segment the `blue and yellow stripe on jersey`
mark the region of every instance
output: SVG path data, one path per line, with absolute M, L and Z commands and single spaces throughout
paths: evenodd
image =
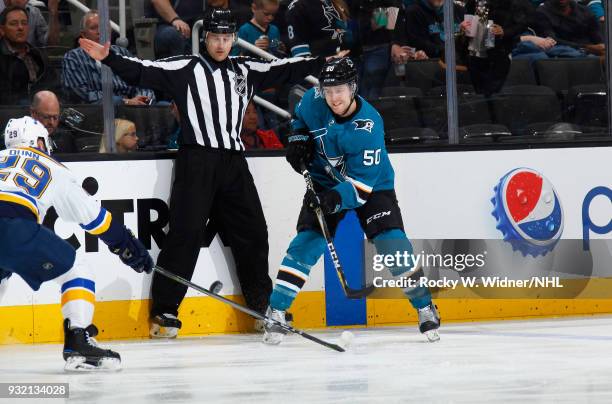
M 62 306 L 69 302 L 76 300 L 84 300 L 92 304 L 95 304 L 95 283 L 91 280 L 83 278 L 75 278 L 63 284 L 61 288 L 62 297 L 61 302 Z
M 5 203 L 17 204 L 18 205 L 27 208 L 35 217 L 37 222 L 40 223 L 40 219 L 39 210 L 35 199 L 23 193 L 15 191 L 0 191 L 0 202 Z
M 87 224 L 80 224 L 81 228 L 93 235 L 100 235 L 105 232 L 110 228 L 112 220 L 112 215 L 108 211 L 101 207 L 98 216 L 94 220 Z

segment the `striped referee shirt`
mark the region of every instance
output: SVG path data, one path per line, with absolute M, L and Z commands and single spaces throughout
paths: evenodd
M 181 134 L 179 145 L 198 145 L 208 148 L 243 151 L 245 148 L 240 138 L 242 123 L 247 105 L 255 92 L 287 82 L 296 82 L 308 75 L 319 74 L 324 62 L 323 58 L 293 58 L 271 61 L 267 61 L 246 57 L 230 57 L 221 62 L 217 62 L 208 55 L 192 56 L 178 56 L 155 61 L 140 60 L 136 58 L 121 56 L 112 52 L 102 61 L 129 84 L 165 92 L 171 95 L 177 105 L 181 118 Z

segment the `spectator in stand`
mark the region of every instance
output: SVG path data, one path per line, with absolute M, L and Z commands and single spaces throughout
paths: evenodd
M 138 141 L 139 139 L 136 132 L 136 128 L 134 122 L 124 119 L 114 119 L 115 133 L 115 144 L 117 153 L 125 153 L 137 150 L 138 146 Z M 106 138 L 102 137 L 100 145 L 100 153 L 107 153 Z
M 534 21 L 534 9 L 529 0 L 514 0 L 510 2 L 506 0 L 467 0 L 465 7 L 466 14 L 474 17 L 464 23 L 464 30 L 469 37 L 468 44 L 468 69 L 475 91 L 488 96 L 501 90 L 509 71 L 511 61 L 509 56 L 512 51 L 521 40 L 521 36 Z
M 361 0 L 353 4 L 357 6 L 353 13 L 356 17 L 358 22 L 359 40 L 361 47 L 361 66 L 360 70 L 359 91 L 360 95 L 369 99 L 378 97 L 390 67 L 390 53 L 393 30 L 396 24 L 399 10 L 401 6 L 400 0 Z M 407 58 L 412 53 L 407 50 Z
M 348 27 L 350 15 L 348 6 L 344 0 L 296 0 L 289 4 L 286 16 L 290 51 L 292 56 L 333 56 L 341 49 L 349 49 L 352 45 L 352 35 Z
M 44 125 L 49 134 L 49 139 L 52 146 L 54 154 L 61 153 L 74 153 L 78 151 L 72 131 L 60 124 L 60 111 L 61 113 L 60 103 L 54 92 L 43 90 L 34 94 L 30 107 L 31 116 Z
M 443 58 L 444 52 L 444 42 L 447 34 L 444 32 L 443 13 L 444 0 L 418 0 L 401 13 L 393 34 L 392 58 L 395 63 L 405 63 L 408 59 Z M 454 3 L 454 29 L 453 36 L 460 33 L 464 16 L 464 8 Z M 460 57 L 456 64 L 464 64 Z M 408 48 L 415 48 L 417 53 Z M 457 46 L 458 51 L 461 46 Z
M 39 8 L 29 4 L 29 0 L 5 0 L 4 4 L 8 7 L 13 6 L 21 7 L 26 9 L 28 16 L 28 21 L 30 29 L 27 40 L 29 44 L 35 47 L 41 47 L 57 45 L 59 41 L 59 32 L 60 28 L 58 8 L 59 0 L 48 0 L 47 4 L 49 13 L 49 23 L 48 25 Z
M 585 6 L 570 0 L 547 0 L 536 10 L 537 24 L 536 31 L 540 37 L 550 37 L 554 39 L 558 45 L 565 45 L 568 51 L 562 56 L 569 57 L 583 57 L 589 55 L 603 56 L 605 51 L 605 46 L 598 22 L 594 14 Z
M 192 0 L 151 0 L 145 2 L 145 16 L 151 18 L 157 18 L 158 22 L 157 29 L 154 41 L 154 47 L 155 57 L 159 59 L 174 56 L 187 54 L 190 50 L 191 29 L 194 23 L 200 18 L 203 13 L 203 6 L 202 1 Z
M 154 41 L 154 52 L 157 59 L 188 54 L 191 53 L 191 30 L 195 22 L 203 17 L 204 11 L 203 2 L 199 0 L 151 0 L 145 2 L 145 16 L 158 19 L 157 29 Z M 248 0 L 234 0 L 230 4 L 230 0 L 206 0 L 206 9 L 218 8 L 223 9 L 231 9 L 240 25 L 249 19 L 249 5 Z
M 252 10 L 252 19 L 241 26 L 238 32 L 239 37 L 263 50 L 268 52 L 279 58 L 287 57 L 285 45 L 280 42 L 280 30 L 272 23 L 279 8 L 279 0 L 254 0 L 251 6 Z M 278 98 L 279 89 L 274 87 L 262 89 L 257 95 L 272 103 L 277 105 L 281 102 Z M 265 110 L 263 113 L 264 120 L 272 127 L 278 126 L 278 117 L 273 113 Z M 236 45 L 235 44 L 231 54 L 235 56 L 240 54 L 250 56 L 256 56 Z
M 279 0 L 254 0 L 252 4 L 252 10 L 253 16 L 251 20 L 241 26 L 238 32 L 238 37 L 256 46 L 261 49 L 281 58 L 286 56 L 286 49 L 284 45 L 280 40 L 280 32 L 277 26 L 271 23 L 274 19 L 279 9 Z M 249 55 L 250 53 L 237 46 L 232 49 L 232 55 Z
M 550 57 L 563 56 L 562 54 L 559 54 L 559 47 L 554 39 L 549 37 L 543 38 L 536 35 L 534 30 L 531 28 L 520 36 L 520 41 L 512 52 L 512 60 L 527 59 L 532 63 L 540 59 L 545 59 Z M 573 53 L 573 49 L 569 50 Z M 564 45 L 563 48 L 567 48 Z
M 267 130 L 258 129 L 258 117 L 257 110 L 253 102 L 250 102 L 246 109 L 242 125 L 240 136 L 246 150 L 255 149 L 281 149 L 285 146 L 279 141 L 277 134 L 271 129 Z
M 78 102 L 89 103 L 100 103 L 102 99 L 102 88 L 101 67 L 79 47 L 66 52 L 62 61 L 62 85 L 67 93 L 77 98 Z M 155 98 L 153 91 L 129 85 L 118 76 L 113 73 L 113 99 L 115 104 L 134 105 L 147 105 L 153 102 Z M 90 10 L 81 18 L 81 37 L 99 42 L 99 16 L 97 10 Z M 114 52 L 122 56 L 131 57 L 132 55 L 123 47 L 112 45 Z
M 25 105 L 29 104 L 30 95 L 41 89 L 55 89 L 58 83 L 57 76 L 50 66 L 46 55 L 36 48 L 32 47 L 27 41 L 29 33 L 29 25 L 27 12 L 24 8 L 16 6 L 8 6 L 0 14 L 0 35 L 2 39 L 0 43 L 0 93 L 0 104 Z
M 605 20 L 605 13 L 603 3 L 601 0 L 582 0 L 582 4 L 586 5 L 589 9 L 594 15 L 599 22 L 604 22 Z
M 206 8 L 209 9 L 214 8 L 227 9 L 231 10 L 237 23 L 239 27 L 250 20 L 252 16 L 252 4 L 253 0 L 206 0 L 207 3 Z

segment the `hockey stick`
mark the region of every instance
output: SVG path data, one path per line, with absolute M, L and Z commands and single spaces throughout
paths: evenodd
M 200 292 L 221 302 L 229 305 L 238 310 L 251 316 L 264 321 L 269 324 L 272 324 L 284 330 L 301 336 L 309 340 L 339 352 L 345 352 L 345 349 L 338 345 L 324 341 L 305 332 L 287 325 L 263 315 L 258 312 L 239 304 L 199 286 L 158 266 L 154 266 L 154 270 L 166 277 L 184 285 L 192 288 Z
M 334 266 L 342 287 L 347 298 L 352 299 L 360 299 L 365 297 L 372 293 L 375 289 L 375 285 L 369 285 L 361 289 L 353 289 L 349 287 L 341 264 L 337 253 L 329 230 L 323 214 L 320 208 L 315 208 L 315 214 L 316 216 L 324 236 Z M 312 178 L 303 161 L 301 165 L 302 174 L 305 180 L 307 188 L 311 191 L 315 192 Z

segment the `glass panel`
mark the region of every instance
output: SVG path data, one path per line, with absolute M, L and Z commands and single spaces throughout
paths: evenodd
M 551 18 L 565 2 L 553 3 L 535 9 L 529 1 L 491 2 L 480 0 L 467 0 L 464 7 L 455 7 L 463 17 L 455 21 L 463 21 L 461 33 L 457 40 L 457 63 L 465 59 L 466 72 L 457 71 L 460 138 L 462 142 L 522 143 L 526 142 L 577 141 L 592 139 L 608 140 L 607 85 L 602 44 L 605 34 L 596 19 L 585 19 L 582 23 L 584 29 L 573 32 L 567 28 L 572 25 L 556 26 L 558 20 Z

